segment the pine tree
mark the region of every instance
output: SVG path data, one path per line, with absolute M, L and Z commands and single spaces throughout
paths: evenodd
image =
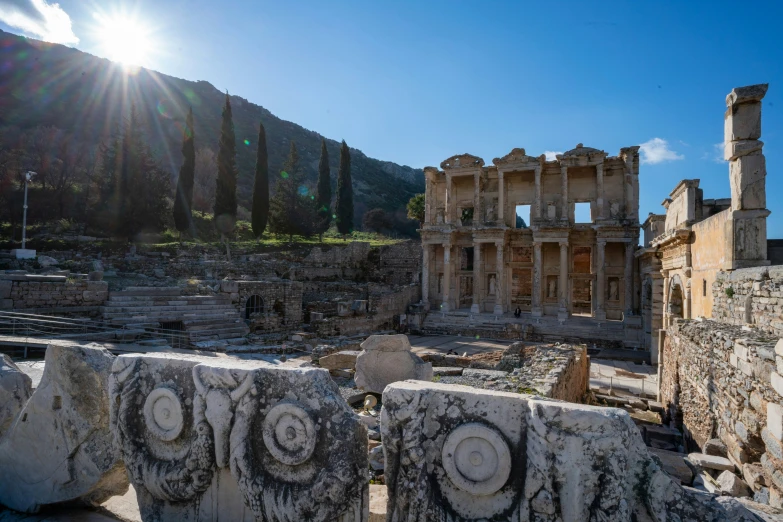
M 314 197 L 309 195 L 303 184 L 304 175 L 299 165 L 298 151 L 294 142 L 292 140 L 289 156 L 280 175 L 276 184 L 275 194 L 270 203 L 269 224 L 271 232 L 278 234 L 287 234 L 290 242 L 295 234 L 308 237 L 315 233 L 317 217 Z
M 237 212 L 236 186 L 237 180 L 235 135 L 229 96 L 227 92 L 224 109 L 222 113 L 221 134 L 218 147 L 217 162 L 218 171 L 216 182 L 216 193 L 214 211 L 215 224 L 223 237 L 233 231 Z
M 262 122 L 259 129 L 257 159 L 253 195 L 251 220 L 253 233 L 258 238 L 260 238 L 266 227 L 269 215 L 269 187 L 268 164 L 268 156 L 265 129 Z
M 176 228 L 180 233 L 193 230 L 192 219 L 192 204 L 195 170 L 195 155 L 194 132 L 193 113 L 191 108 L 186 119 L 186 125 L 183 134 L 183 143 L 182 147 L 183 161 L 178 178 L 173 215 Z
M 331 200 L 331 182 L 328 152 L 326 146 L 325 139 L 322 138 L 322 144 L 318 170 L 317 194 L 316 201 L 318 216 L 317 231 L 320 236 L 321 242 L 323 239 L 323 233 L 327 231 L 330 225 L 332 217 Z
M 336 204 L 335 209 L 337 227 L 339 232 L 344 235 L 351 233 L 353 229 L 354 210 L 351 174 L 351 168 L 350 151 L 345 141 L 343 139 L 340 154 L 340 163 L 338 175 Z

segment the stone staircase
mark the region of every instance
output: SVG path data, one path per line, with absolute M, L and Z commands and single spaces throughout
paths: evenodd
M 110 292 L 109 297 L 101 309 L 104 321 L 111 324 L 128 328 L 136 328 L 174 330 L 181 330 L 189 345 L 206 341 L 231 341 L 230 344 L 240 344 L 241 338 L 248 334 L 249 330 L 228 296 L 183 296 L 180 288 L 160 287 L 133 287 L 120 291 Z

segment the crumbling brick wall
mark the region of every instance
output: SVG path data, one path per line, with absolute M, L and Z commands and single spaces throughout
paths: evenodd
M 783 337 L 783 266 L 772 266 L 737 270 L 730 272 L 719 272 L 712 287 L 713 301 L 712 318 L 723 322 L 740 325 L 751 324 L 768 333 Z
M 68 307 L 97 307 L 102 305 L 108 297 L 108 284 L 103 281 L 88 281 L 84 279 L 68 279 L 64 276 L 38 276 L 12 275 L 0 280 L 0 309 L 14 310 L 27 309 L 54 309 Z
M 284 280 L 276 281 L 237 281 L 223 280 L 221 284 L 221 292 L 230 294 L 232 302 L 236 305 L 241 316 L 250 322 L 251 329 L 255 331 L 271 332 L 297 328 L 302 324 L 302 282 Z M 252 310 L 248 310 L 248 302 L 253 296 L 257 296 L 261 301 L 256 301 L 257 307 Z
M 783 497 L 783 444 L 777 436 L 781 435 L 780 415 L 768 416 L 768 408 L 778 409 L 783 398 L 783 378 L 777 372 L 777 364 L 783 363 L 783 357 L 776 357 L 775 345 L 778 339 L 755 329 L 747 330 L 737 326 L 715 321 L 687 321 L 679 320 L 667 330 L 662 358 L 661 398 L 671 416 L 682 425 L 689 446 L 702 446 L 709 438 L 718 437 L 727 445 L 730 459 L 740 468 L 760 462 L 763 466 L 767 484 L 778 498 Z

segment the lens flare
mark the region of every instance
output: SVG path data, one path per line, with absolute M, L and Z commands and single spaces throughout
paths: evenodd
M 288 179 L 289 175 L 286 171 L 282 171 L 281 173 L 281 177 L 284 179 Z
M 148 54 L 152 47 L 149 29 L 140 21 L 134 17 L 120 13 L 109 16 L 96 14 L 95 17 L 99 25 L 97 35 L 103 49 L 103 54 L 113 61 L 121 63 L 127 66 L 143 66 L 148 58 Z
M 250 141 L 246 139 L 245 138 L 244 143 L 247 147 L 248 146 L 250 145 Z

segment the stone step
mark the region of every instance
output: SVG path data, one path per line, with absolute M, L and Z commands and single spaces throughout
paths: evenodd
M 199 335 L 192 335 L 188 338 L 193 342 L 197 342 L 209 340 L 221 340 L 235 338 L 239 336 L 245 335 L 249 332 L 239 328 L 237 329 L 231 329 L 222 331 L 218 333 L 214 333 Z
M 246 328 L 243 322 L 239 321 L 228 322 L 225 320 L 221 322 L 214 321 L 214 323 L 202 325 L 197 325 L 193 326 L 189 325 L 186 325 L 186 331 L 190 333 L 206 332 L 219 330 L 227 328 L 241 327 Z
M 202 296 L 115 296 L 110 293 L 109 297 L 107 302 L 116 303 L 127 303 L 148 302 L 163 303 L 171 301 L 184 302 L 192 302 L 196 303 L 217 301 L 229 303 L 231 299 L 227 296 L 218 295 Z
M 210 311 L 231 311 L 236 313 L 236 309 L 231 305 L 217 304 L 213 305 L 202 305 L 180 306 L 150 306 L 128 307 L 101 307 L 101 311 L 104 315 L 111 314 L 145 313 L 150 312 L 172 312 L 195 313 L 201 311 L 209 312 Z
M 182 289 L 175 287 L 129 287 L 120 291 L 110 292 L 110 296 L 181 296 Z

